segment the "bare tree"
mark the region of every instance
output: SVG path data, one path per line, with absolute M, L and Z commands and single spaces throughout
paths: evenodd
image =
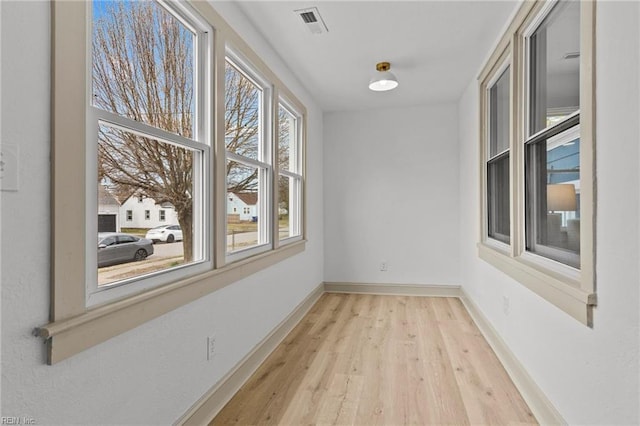
M 290 160 L 290 138 L 295 135 L 291 134 L 296 130 L 291 128 L 290 124 L 289 115 L 283 108 L 279 108 L 278 114 L 279 126 L 278 145 L 278 157 L 279 167 L 287 169 L 289 168 Z M 289 210 L 289 178 L 280 175 L 278 183 L 278 205 L 279 209 L 286 209 L 288 216 Z
M 227 63 L 225 67 L 225 142 L 227 150 L 242 156 L 258 160 L 259 150 L 259 129 L 261 92 L 252 82 L 231 65 Z M 250 169 L 234 161 L 228 161 L 227 168 L 228 192 L 250 192 L 257 191 L 258 173 L 256 169 Z
M 147 1 L 113 2 L 94 2 L 93 55 L 93 103 L 97 107 L 154 127 L 189 138 L 194 138 L 194 115 L 195 111 L 193 57 L 194 35 L 174 17 L 155 2 Z M 154 199 L 157 204 L 169 203 L 175 207 L 183 235 L 184 258 L 187 263 L 193 259 L 193 174 L 194 154 L 191 150 L 109 126 L 101 126 L 99 130 L 98 165 L 99 183 L 106 182 L 119 195 L 140 195 Z M 257 145 L 259 114 L 259 93 L 250 82 L 228 66 L 226 90 L 226 140 L 228 149 L 241 155 L 252 157 L 257 155 Z M 255 191 L 256 175 L 232 175 L 242 169 L 228 164 L 229 182 L 235 182 L 230 191 Z

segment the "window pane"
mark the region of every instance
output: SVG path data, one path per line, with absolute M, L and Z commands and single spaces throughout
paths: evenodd
M 487 165 L 487 187 L 488 191 L 487 195 L 488 225 L 488 236 L 508 244 L 510 241 L 510 208 L 509 167 L 509 155 L 507 154 L 490 161 Z
M 225 66 L 225 141 L 227 151 L 256 160 L 261 159 L 260 144 L 262 90 L 233 66 L 227 62 Z
M 194 138 L 195 118 L 195 97 L 193 87 L 194 78 L 193 57 L 195 35 L 170 13 L 156 2 L 148 1 L 93 1 L 92 71 L 93 93 L 93 106 L 189 138 Z
M 279 238 L 282 239 L 288 238 L 291 234 L 290 225 L 290 213 L 291 209 L 290 202 L 290 177 L 280 175 L 278 188 L 279 192 L 278 214 L 279 218 Z
M 527 232 L 527 249 L 531 251 L 575 267 L 579 267 L 580 235 L 580 140 L 576 130 L 570 130 L 540 142 L 527 145 L 526 160 L 527 174 L 526 178 Z
M 280 105 L 279 110 L 279 127 L 278 150 L 278 154 L 279 168 L 282 170 L 288 170 L 297 171 L 296 164 L 297 148 L 297 133 L 296 118 L 284 108 Z M 290 166 L 290 159 L 294 160 Z
M 199 156 L 198 152 L 176 146 L 106 125 L 102 123 L 99 128 L 98 155 L 98 191 L 99 239 L 117 232 L 142 238 L 136 242 L 108 249 L 98 246 L 98 285 L 102 286 L 169 269 L 198 260 L 194 258 L 193 232 L 200 232 L 193 229 L 193 178 L 194 162 Z M 170 232 L 163 228 L 149 229 L 161 225 L 180 225 L 180 231 Z M 153 212 L 149 220 L 146 211 Z M 153 245 L 152 241 L 167 243 Z
M 489 98 L 490 106 L 489 110 L 490 148 L 490 158 L 508 149 L 509 147 L 509 110 L 510 76 L 508 67 L 490 89 L 489 94 Z
M 279 202 L 278 206 L 279 220 L 279 240 L 301 235 L 301 189 L 302 187 L 300 178 L 296 178 L 288 176 L 280 175 L 278 188 L 279 194 Z
M 557 4 L 530 38 L 530 130 L 529 134 L 534 134 L 561 121 L 566 117 L 579 109 L 579 89 L 580 23 L 580 1 L 562 1 Z
M 259 200 L 260 184 L 260 170 L 255 167 L 249 166 L 232 161 L 227 161 L 227 168 L 227 253 L 252 247 L 259 244 L 261 227 L 259 214 L 260 210 Z

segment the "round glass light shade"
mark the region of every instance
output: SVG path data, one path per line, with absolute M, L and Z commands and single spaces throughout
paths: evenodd
M 369 84 L 369 89 L 375 91 L 386 91 L 391 90 L 397 87 L 398 83 L 397 79 L 394 74 L 389 71 L 382 72 L 377 72 L 375 76 L 371 80 Z

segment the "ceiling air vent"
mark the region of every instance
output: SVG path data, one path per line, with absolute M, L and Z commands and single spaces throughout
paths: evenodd
M 305 24 L 312 34 L 320 34 L 328 32 L 326 25 L 323 20 L 319 13 L 318 9 L 315 7 L 303 9 L 293 11 L 298 14 L 302 19 Z
M 304 12 L 300 14 L 300 15 L 305 23 L 309 24 L 312 23 L 317 22 L 317 20 L 314 13 L 312 12 Z

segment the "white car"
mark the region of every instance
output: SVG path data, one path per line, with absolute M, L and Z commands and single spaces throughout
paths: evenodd
M 154 244 L 161 241 L 163 242 L 172 243 L 175 241 L 183 241 L 183 234 L 179 225 L 163 225 L 150 229 L 146 234 L 145 239 L 152 240 Z

